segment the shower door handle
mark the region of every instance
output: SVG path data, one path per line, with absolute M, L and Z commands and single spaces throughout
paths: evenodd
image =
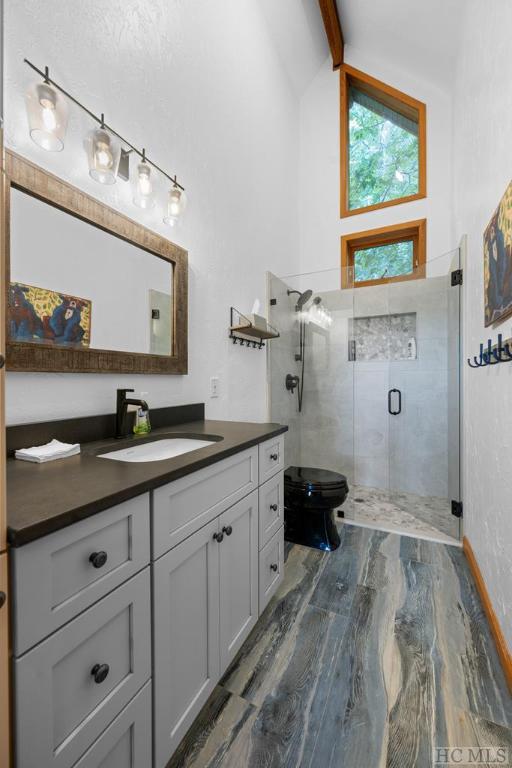
M 399 389 L 393 388 L 388 391 L 388 411 L 390 415 L 399 415 L 401 412 L 402 401 L 401 392 Z M 398 396 L 398 410 L 392 410 L 392 396 L 395 392 Z

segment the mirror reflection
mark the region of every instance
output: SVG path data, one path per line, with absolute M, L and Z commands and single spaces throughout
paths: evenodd
M 168 261 L 135 245 L 17 189 L 11 188 L 10 276 L 8 310 L 8 341 L 71 348 L 94 349 L 162 355 L 171 355 L 173 351 L 173 265 Z

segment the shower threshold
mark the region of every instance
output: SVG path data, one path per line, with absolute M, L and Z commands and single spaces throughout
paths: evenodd
M 451 515 L 451 509 L 449 500 L 431 496 L 420 496 L 408 493 L 351 485 L 350 493 L 342 508 L 345 522 L 386 531 L 449 544 L 460 545 L 458 533 L 459 521 Z

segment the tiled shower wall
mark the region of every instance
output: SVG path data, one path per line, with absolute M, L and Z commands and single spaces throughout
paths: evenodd
M 269 346 L 270 380 L 270 415 L 273 421 L 285 421 L 291 427 L 288 436 L 288 463 L 299 463 L 303 466 L 317 466 L 341 472 L 353 483 L 370 487 L 400 490 L 421 495 L 448 497 L 448 303 L 449 293 L 448 278 L 440 277 L 366 288 L 320 292 L 324 305 L 332 313 L 333 323 L 327 331 L 309 324 L 306 336 L 306 356 L 303 410 L 299 416 L 296 396 L 291 396 L 284 388 L 285 373 L 299 374 L 299 364 L 293 359 L 298 347 L 298 317 L 294 310 L 295 299 L 286 295 L 287 286 L 275 277 L 271 279 L 269 296 L 277 298 L 277 304 L 270 308 L 270 320 L 281 332 L 281 337 Z M 355 319 L 390 315 L 414 315 L 415 328 L 407 326 L 407 332 L 413 331 L 418 353 L 415 359 L 380 359 L 348 361 L 349 343 Z M 392 387 L 402 391 L 402 413 L 398 416 L 388 415 L 387 394 Z

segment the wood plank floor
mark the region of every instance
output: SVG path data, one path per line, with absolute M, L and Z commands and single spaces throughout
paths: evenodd
M 174 768 L 433 768 L 434 747 L 461 746 L 506 746 L 512 763 L 512 703 L 472 577 L 461 549 L 346 524 L 341 527 L 342 546 L 330 554 L 288 544 L 284 583 L 170 762 Z

